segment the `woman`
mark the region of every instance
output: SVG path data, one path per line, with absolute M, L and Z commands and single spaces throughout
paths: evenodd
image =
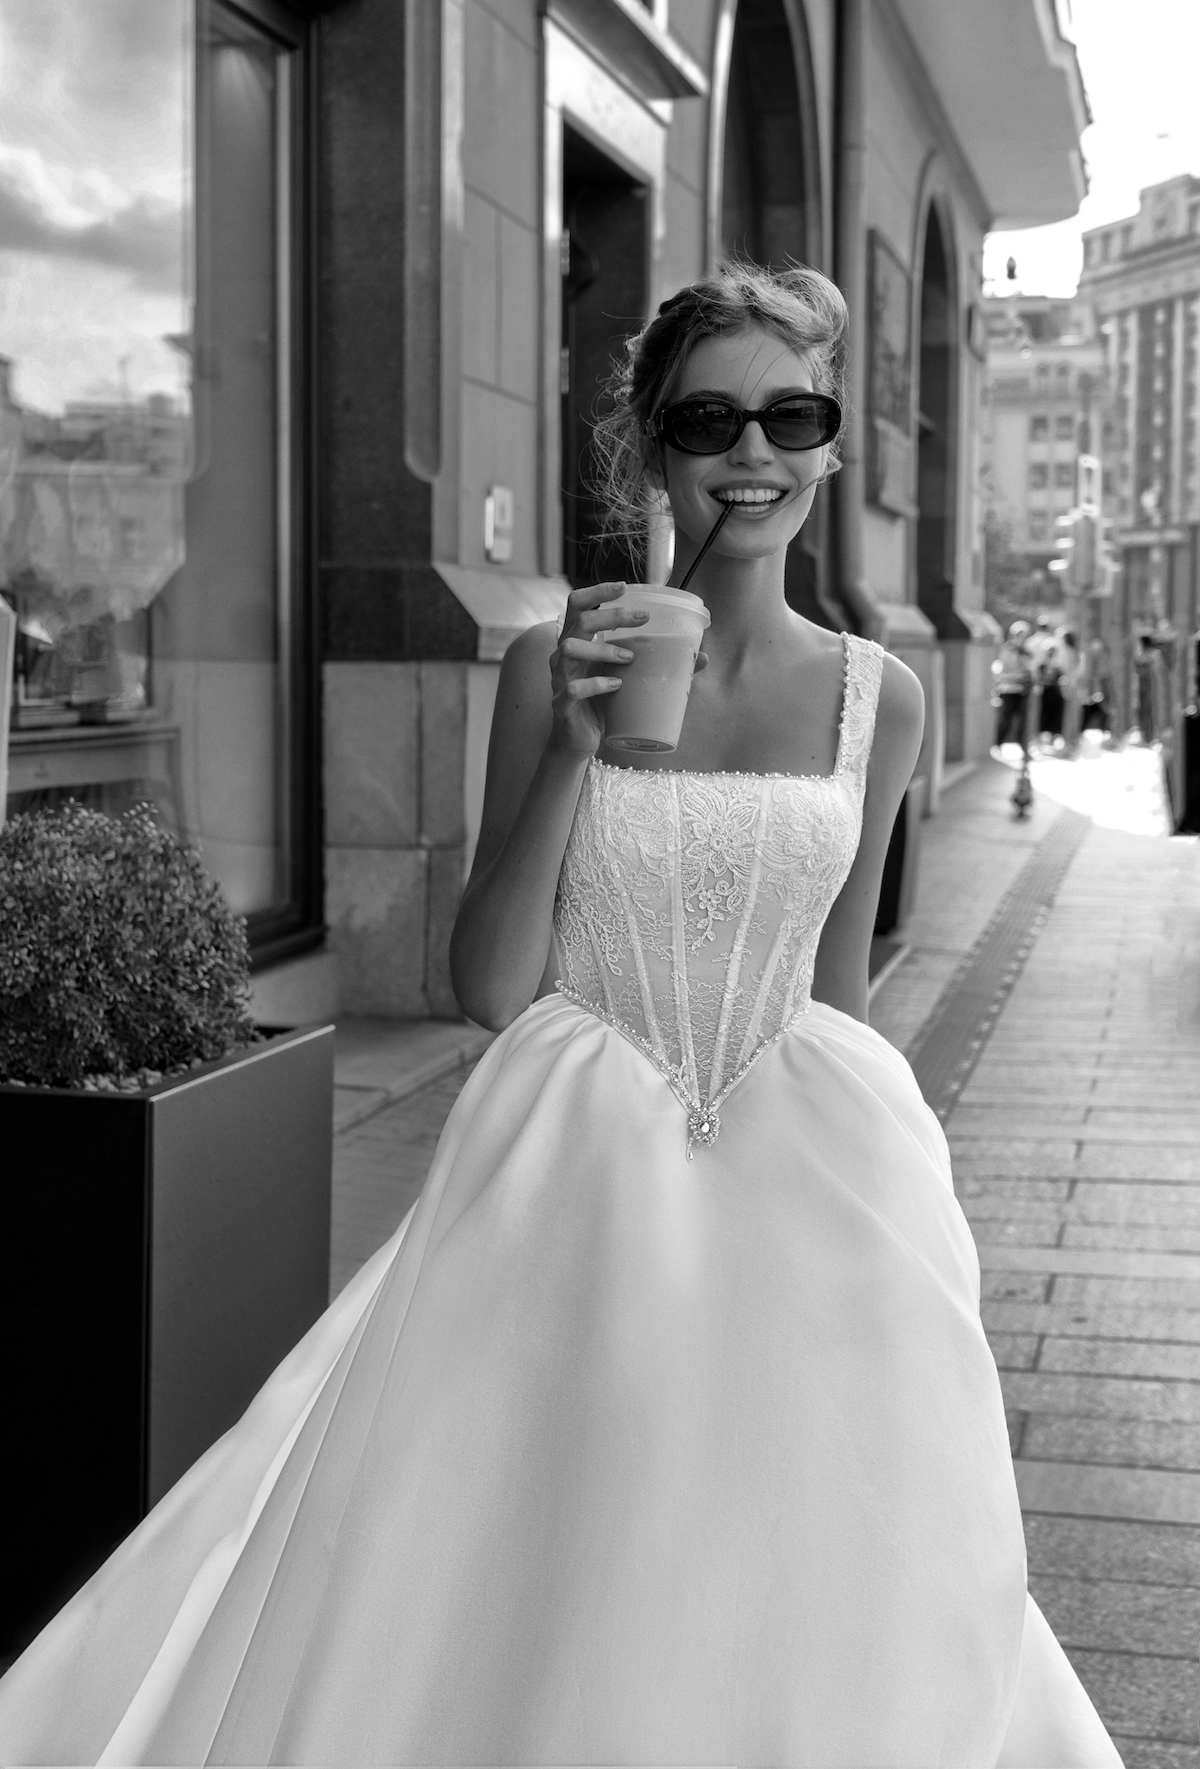
M 633 342 L 607 429 L 615 504 L 640 510 L 665 491 L 677 526 L 677 581 L 725 504 L 736 506 L 695 580 L 713 620 L 678 752 L 622 767 L 600 758 L 605 711 L 629 651 L 607 641 L 615 584 L 573 592 L 562 631 L 535 629 L 513 645 L 501 672 L 480 848 L 453 940 L 453 971 L 467 1012 L 502 1030 L 455 1104 L 416 1210 L 266 1386 L 243 1421 L 177 1487 L 0 1685 L 0 1755 L 10 1760 L 261 1763 L 785 1765 L 818 1769 L 1108 1766 L 1119 1762 L 1069 1665 L 1025 1594 L 1022 1534 L 996 1371 L 979 1325 L 976 1253 L 951 1188 L 945 1141 L 901 1056 L 866 1026 L 866 957 L 887 838 L 922 737 L 921 691 L 909 671 L 868 642 L 829 634 L 786 610 L 783 556 L 835 461 L 842 298 L 816 273 L 734 270 L 682 291 Z
M 1033 682 L 1033 668 L 1027 647 L 1031 629 L 1027 620 L 1015 620 L 1009 626 L 1007 636 L 993 665 L 995 703 L 998 709 L 995 748 L 1001 748 L 1009 741 L 1019 743 L 1023 756 L 1027 754 L 1028 703 Z

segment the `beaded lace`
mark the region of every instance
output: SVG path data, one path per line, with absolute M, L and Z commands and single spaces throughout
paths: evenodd
M 845 635 L 843 707 L 834 770 L 827 776 L 624 769 L 593 761 L 586 774 L 558 885 L 555 919 L 561 993 L 613 1026 L 653 1062 L 687 1112 L 689 1158 L 695 1145 L 712 1146 L 720 1130 L 719 1108 L 762 1053 L 784 1035 L 808 1008 L 815 955 L 823 923 L 850 870 L 857 850 L 883 657 L 877 644 Z

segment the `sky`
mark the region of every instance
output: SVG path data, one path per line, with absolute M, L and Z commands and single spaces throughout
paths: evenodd
M 14 394 L 21 404 L 56 413 L 70 399 L 141 397 L 152 391 L 186 394 L 186 362 L 164 337 L 189 330 L 186 230 L 189 186 L 191 0 L 0 0 L 0 240 L 0 353 L 13 360 Z
M 1073 295 L 1082 263 L 1082 231 L 1137 213 L 1139 190 L 1184 172 L 1200 176 L 1200 0 L 1071 0 L 1071 27 L 1094 121 L 1081 140 L 1091 186 L 1077 217 L 1051 226 L 989 235 L 984 250 L 984 278 L 988 293 Z M 1007 282 L 1004 269 L 1010 255 L 1017 261 L 1017 280 Z

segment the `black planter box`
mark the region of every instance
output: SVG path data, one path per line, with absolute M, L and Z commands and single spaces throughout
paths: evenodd
M 334 1029 L 325 1025 L 277 1034 L 242 1052 L 134 1094 L 0 1086 L 0 1302 L 4 1323 L 3 1571 L 0 1575 L 0 1646 L 20 1648 L 199 1456 L 236 1421 L 261 1384 L 328 1304 Z

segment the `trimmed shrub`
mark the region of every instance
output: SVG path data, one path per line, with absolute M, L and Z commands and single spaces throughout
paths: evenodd
M 138 806 L 117 819 L 75 805 L 17 815 L 0 830 L 0 1079 L 44 1086 L 137 1088 L 174 1071 L 221 1057 L 259 1037 L 249 1016 L 249 958 L 244 921 L 228 907 L 216 882 L 206 874 L 196 851 L 157 825 L 149 806 Z

